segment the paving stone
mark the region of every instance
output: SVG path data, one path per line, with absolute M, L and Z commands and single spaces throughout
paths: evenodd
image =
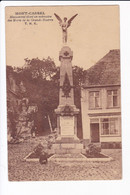
M 117 180 L 121 179 L 121 171 L 122 165 L 121 154 L 121 150 L 119 149 L 110 149 L 102 150 L 103 153 L 113 158 L 113 161 L 107 162 L 64 162 L 60 163 L 56 162 L 48 162 L 45 166 L 44 164 L 42 165 L 38 162 L 23 162 L 24 157 L 31 152 L 35 145 L 39 143 L 39 140 L 42 140 L 43 138 L 36 139 L 26 140 L 26 142 L 18 144 L 9 144 L 8 155 L 8 168 L 9 180 L 12 181 L 51 181 L 56 180 L 54 181 L 71 180 Z M 72 155 L 76 155 L 78 154 L 74 154 Z

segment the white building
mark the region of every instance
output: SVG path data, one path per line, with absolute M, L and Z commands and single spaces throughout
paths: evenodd
M 87 142 L 96 143 L 101 142 L 102 147 L 121 147 L 121 99 L 120 86 L 121 88 L 120 81 L 120 50 L 109 50 L 111 51 L 107 54 L 99 61 L 93 66 L 86 71 L 86 78 L 81 91 L 81 105 L 82 119 L 83 137 L 84 143 L 89 143 Z

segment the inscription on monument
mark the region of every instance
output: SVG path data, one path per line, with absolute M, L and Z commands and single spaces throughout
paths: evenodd
M 66 136 L 74 135 L 74 117 L 72 116 L 73 117 L 67 116 L 62 117 L 61 115 L 60 119 L 61 133 L 61 135 Z

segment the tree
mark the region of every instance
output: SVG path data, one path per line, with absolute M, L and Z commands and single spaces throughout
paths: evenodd
M 25 63 L 30 70 L 31 74 L 32 74 L 32 78 L 37 78 L 41 79 L 50 80 L 55 73 L 56 71 L 56 67 L 54 61 L 49 57 L 46 59 L 41 60 L 38 58 L 34 58 L 31 60 L 27 58 L 25 59 Z
M 48 130 L 49 127 L 48 122 L 48 116 L 50 117 L 53 128 L 57 127 L 56 126 L 56 116 L 54 110 L 57 108 L 59 100 L 59 86 L 60 72 L 60 68 L 56 66 L 53 60 L 49 57 L 46 59 L 41 60 L 37 58 L 34 58 L 31 60 L 27 58 L 25 60 L 25 66 L 21 68 L 16 68 L 13 70 L 16 80 L 17 83 L 23 82 L 23 84 L 26 88 L 26 93 L 25 91 L 24 96 L 28 98 L 31 105 L 32 102 L 38 106 L 37 120 L 37 124 L 39 131 L 44 131 Z M 82 80 L 83 82 L 84 74 L 84 70 L 78 66 L 74 66 L 73 69 L 74 92 L 74 98 L 75 104 L 77 108 L 81 109 L 80 99 L 81 95 L 81 91 L 80 91 Z M 78 125 L 81 130 L 81 124 L 81 115 L 79 115 L 78 118 Z
M 76 106 L 76 107 L 80 109 L 80 112 L 78 116 L 77 117 L 77 124 L 78 130 L 77 134 L 78 132 L 78 137 L 81 138 L 82 138 L 82 126 L 81 111 L 81 86 L 84 80 L 85 74 L 85 70 L 84 72 L 83 68 L 76 66 L 74 66 L 73 69 L 73 75 L 74 91 L 74 102 Z
M 53 60 L 49 57 L 46 59 L 40 60 L 37 58 L 30 60 L 27 57 L 25 60 L 25 66 L 22 68 L 15 68 L 15 77 L 18 83 L 23 82 L 24 86 L 26 86 L 26 93 L 24 93 L 24 96 L 28 98 L 30 104 L 34 104 L 38 106 L 37 121 L 37 128 L 40 132 L 47 131 L 48 131 L 49 127 L 48 120 L 48 115 L 54 128 L 56 127 L 56 117 L 54 111 L 54 110 L 58 105 L 58 85 L 57 78 L 54 77 L 57 73 L 57 68 Z

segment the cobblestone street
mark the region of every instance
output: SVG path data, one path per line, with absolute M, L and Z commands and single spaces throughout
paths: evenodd
M 113 158 L 113 160 L 109 162 L 76 162 L 49 162 L 45 165 L 42 165 L 38 162 L 25 162 L 23 161 L 24 157 L 30 153 L 33 149 L 36 143 L 36 140 L 31 138 L 31 140 L 27 140 L 23 143 L 17 144 L 9 144 L 8 153 L 8 157 L 9 161 L 8 162 L 9 180 L 12 181 L 42 181 L 47 180 L 45 181 L 62 180 L 117 180 L 121 179 L 121 175 L 122 175 L 121 171 L 122 167 L 121 162 L 121 150 L 119 149 L 106 149 L 102 150 L 102 153 L 106 154 L 111 157 Z

